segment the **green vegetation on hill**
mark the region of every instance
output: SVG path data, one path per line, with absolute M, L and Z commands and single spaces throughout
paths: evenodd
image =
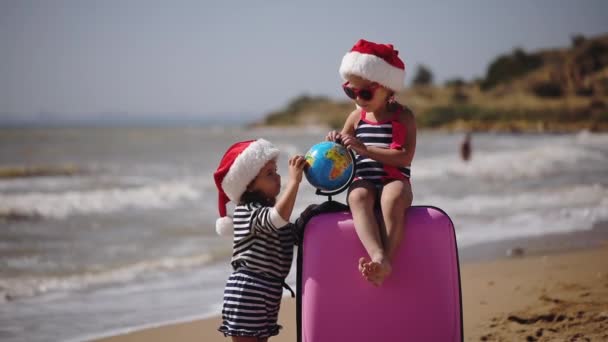
M 541 56 L 533 54 L 529 55 L 520 49 L 516 49 L 511 55 L 504 55 L 499 57 L 491 63 L 488 69 L 486 77 L 480 84 L 482 90 L 487 90 L 499 84 L 504 83 L 522 76 L 530 72 L 539 68 L 543 65 L 543 60 Z
M 354 107 L 351 102 L 336 102 L 326 97 L 320 96 L 313 97 L 308 95 L 304 95 L 294 99 L 282 110 L 268 114 L 265 119 L 261 124 L 263 125 L 280 126 L 303 125 L 324 125 L 332 127 L 341 127 L 346 115 L 352 111 Z
M 404 92 L 397 94 L 398 100 L 412 108 L 416 114 L 418 127 L 436 129 L 491 131 L 568 131 L 586 129 L 594 131 L 608 131 L 608 34 L 589 39 L 579 35 L 572 38 L 572 47 L 528 53 L 518 48 L 511 53 L 499 56 L 490 63 L 484 78 L 468 82 L 461 79 L 448 80 L 443 86 L 432 85 L 433 74 L 427 66 L 420 66 L 417 71 L 416 82 Z M 323 125 L 340 129 L 345 118 L 355 108 L 351 100 L 335 101 L 325 97 L 317 97 L 305 95 L 296 98 L 283 109 L 269 114 L 259 125 L 283 126 L 302 125 Z

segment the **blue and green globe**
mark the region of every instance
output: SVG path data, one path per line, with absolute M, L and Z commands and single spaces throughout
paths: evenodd
M 317 189 L 325 191 L 334 191 L 344 188 L 351 180 L 354 170 L 354 164 L 353 159 L 349 151 L 343 146 L 334 142 L 326 141 L 312 146 L 305 156 L 308 166 L 305 170 L 305 175 L 309 183 Z

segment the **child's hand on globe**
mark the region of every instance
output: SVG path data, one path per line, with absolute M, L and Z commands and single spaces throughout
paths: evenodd
M 306 160 L 303 156 L 299 155 L 295 155 L 289 159 L 288 163 L 289 173 L 290 179 L 294 180 L 295 182 L 300 183 L 302 179 L 303 171 L 307 164 Z
M 326 137 L 326 141 L 331 141 L 339 143 L 341 143 L 341 134 L 338 132 L 334 130 L 333 130 L 329 132 Z
M 342 143 L 348 148 L 355 151 L 358 154 L 364 156 L 367 154 L 367 147 L 358 139 L 352 136 L 348 135 L 342 135 Z

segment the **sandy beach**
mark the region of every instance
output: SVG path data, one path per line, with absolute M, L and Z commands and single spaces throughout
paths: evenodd
M 587 341 L 608 340 L 608 244 L 605 240 L 599 247 L 583 250 L 564 250 L 543 255 L 520 256 L 490 261 L 463 262 L 461 269 L 465 341 Z M 218 316 L 209 319 L 154 328 L 102 339 L 97 342 L 176 341 L 228 341 L 215 330 L 221 320 Z M 279 336 L 270 340 L 278 342 L 296 341 L 295 308 L 295 299 L 285 297 L 279 319 L 284 328 Z

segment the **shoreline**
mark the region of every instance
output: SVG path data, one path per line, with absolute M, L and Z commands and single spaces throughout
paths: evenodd
M 512 259 L 524 257 L 541 256 L 581 251 L 602 247 L 604 243 L 608 242 L 608 221 L 601 221 L 594 224 L 591 229 L 562 233 L 554 233 L 545 235 L 488 242 L 459 248 L 459 260 L 461 264 L 481 262 L 490 262 L 503 259 Z
M 513 134 L 564 135 L 585 132 L 601 135 L 608 134 L 608 124 L 601 126 L 594 126 L 585 124 L 553 127 L 547 127 L 535 121 L 524 125 L 519 122 L 484 126 L 471 123 L 457 122 L 436 127 L 426 126 L 417 126 L 418 132 L 459 134 L 468 132 L 482 134 Z M 229 122 L 211 124 L 194 122 L 185 122 L 161 128 L 178 130 L 187 129 L 227 129 L 252 130 L 260 132 L 287 131 L 297 133 L 306 132 L 323 134 L 334 129 L 331 125 L 314 123 L 296 124 L 262 124 L 255 122 L 236 124 Z M 79 130 L 113 129 L 159 129 L 159 127 L 143 122 L 139 124 L 125 125 L 88 125 L 78 126 L 68 124 L 55 126 L 0 126 L 0 131 L 8 132 L 26 130 L 70 130 L 75 129 Z
M 601 260 L 608 260 L 608 222 L 604 221 L 597 224 L 590 230 L 522 239 L 506 240 L 461 248 L 459 252 L 461 276 L 465 340 L 479 340 L 483 338 L 490 340 L 503 335 L 506 340 L 517 339 L 526 340 L 526 336 L 515 337 L 523 328 L 512 331 L 507 328 L 517 325 L 508 318 L 524 316 L 534 308 L 565 304 L 560 298 L 557 303 L 550 298 L 572 297 L 570 292 L 577 289 L 592 287 L 595 291 L 591 292 L 586 290 L 579 294 L 588 299 L 595 298 L 596 302 L 608 297 L 608 264 L 602 265 Z M 164 341 L 172 339 L 183 341 L 195 341 L 204 336 L 204 341 L 228 341 L 216 330 L 221 320 L 219 315 L 208 315 L 130 328 L 89 337 L 85 340 L 104 342 Z M 279 321 L 284 327 L 280 335 L 271 339 L 276 342 L 293 341 L 295 337 L 295 300 L 286 295 L 283 298 Z M 550 279 L 556 284 L 564 284 L 565 289 L 547 290 L 556 286 L 544 284 L 545 290 L 538 284 Z M 602 312 L 606 313 L 605 327 L 608 332 L 608 300 L 605 309 L 597 314 L 595 320 L 603 320 Z M 601 274 L 595 283 L 590 274 Z M 559 272 L 566 264 L 568 272 Z M 533 326 L 552 323 L 543 321 Z M 578 274 L 585 271 L 584 276 Z
M 594 134 L 608 134 L 608 125 L 595 127 L 595 126 L 583 124 L 579 125 L 549 126 L 548 127 L 535 121 L 523 124 L 520 122 L 510 122 L 497 124 L 493 125 L 489 124 L 484 126 L 473 123 L 459 122 L 436 127 L 426 126 L 421 126 L 417 127 L 418 132 L 464 133 L 470 132 L 475 133 L 500 134 L 552 134 L 556 135 L 563 134 L 576 134 L 582 132 L 588 132 Z M 245 124 L 242 128 L 262 131 L 281 130 L 288 130 L 299 131 L 303 130 L 328 132 L 333 129 L 331 125 L 323 124 L 265 124 L 255 123 L 253 124 Z

